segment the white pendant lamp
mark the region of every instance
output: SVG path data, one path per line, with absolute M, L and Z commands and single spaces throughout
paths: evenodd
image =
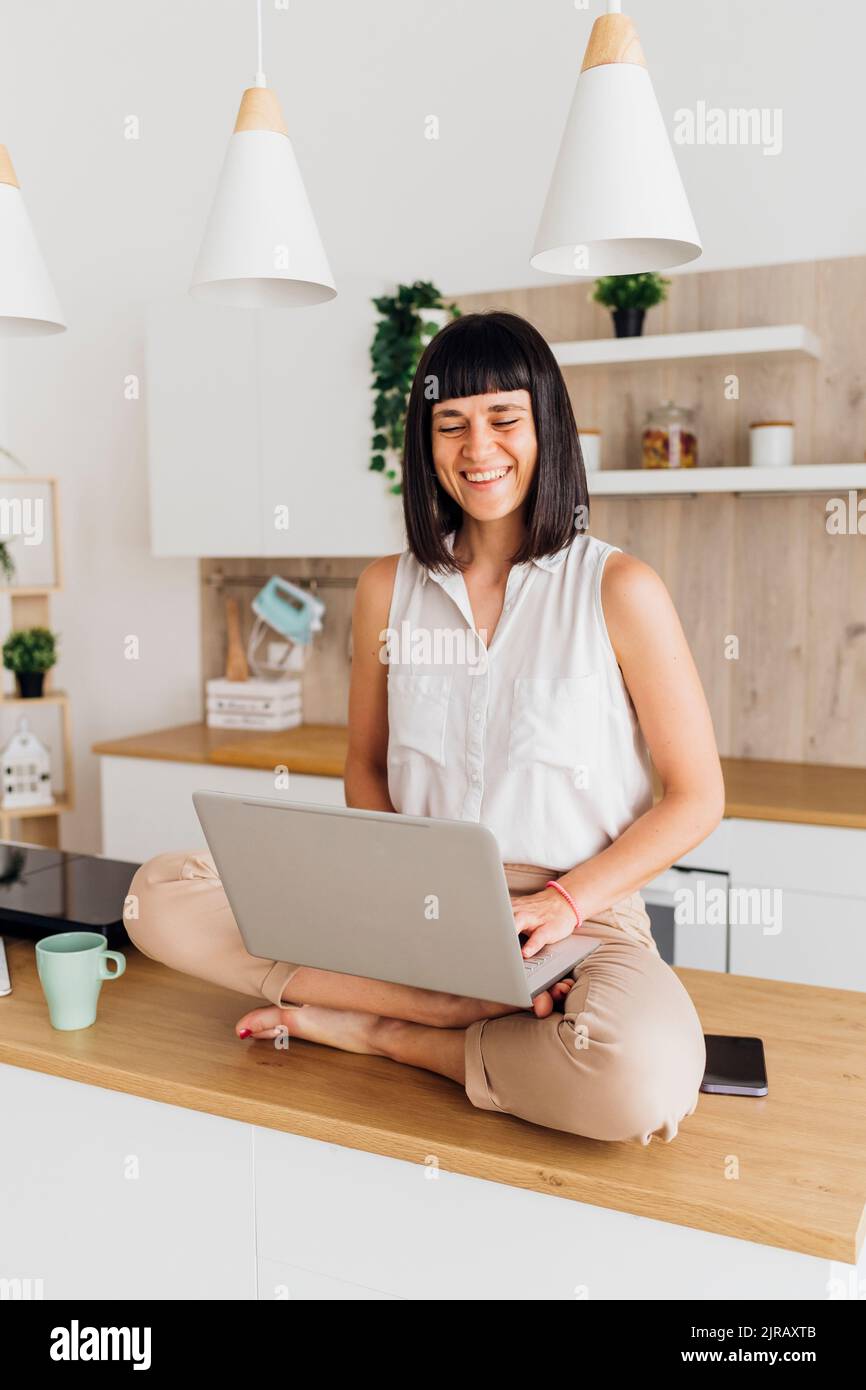
M 694 260 L 703 251 L 633 22 L 621 13 L 615 0 L 594 23 L 580 73 L 530 262 L 535 269 L 553 274 L 603 276 L 662 270 Z
M 5 146 L 0 145 L 0 338 L 43 336 L 64 331 L 66 327 L 62 312 L 38 246 L 9 154 Z
M 267 86 L 262 67 L 261 0 L 257 0 L 258 30 L 258 68 L 254 86 L 244 92 L 192 278 L 190 293 L 194 298 L 244 308 L 301 307 L 333 299 L 336 288 L 276 95 Z

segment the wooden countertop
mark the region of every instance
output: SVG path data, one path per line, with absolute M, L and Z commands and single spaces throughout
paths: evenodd
M 342 778 L 349 735 L 344 727 L 309 724 L 283 733 L 261 733 L 210 729 L 198 723 L 96 744 L 92 751 L 103 756 L 135 757 L 182 762 L 219 764 L 271 770 L 282 764 L 291 772 Z M 726 787 L 726 815 L 732 817 L 860 828 L 866 828 L 866 769 L 724 757 L 722 761 Z
M 564 1198 L 853 1264 L 863 1242 L 866 1195 L 866 1070 L 863 1066 L 866 995 L 692 970 L 678 971 L 695 1001 L 705 1031 L 763 1036 L 771 1091 L 766 1099 L 704 1095 L 672 1144 L 608 1144 L 566 1135 L 471 1107 L 461 1088 L 442 1078 L 378 1058 L 356 1056 L 294 1040 L 286 1054 L 262 1043 L 238 1042 L 231 1030 L 247 1006 L 244 997 L 166 969 L 128 948 L 126 977 L 102 992 L 97 1025 L 72 1034 L 52 1031 L 36 976 L 33 943 L 6 938 L 14 993 L 0 1000 L 0 1062 L 423 1165 L 425 1154 L 436 1153 L 443 1168 Z M 738 1181 L 724 1176 L 732 1153 L 740 1164 Z
M 721 758 L 726 788 L 726 816 L 750 819 L 783 821 L 864 829 L 866 825 L 866 768 L 791 763 L 735 758 Z
M 202 722 L 94 744 L 92 751 L 98 755 L 139 758 L 188 763 L 207 763 L 270 770 L 283 765 L 291 772 L 343 778 L 348 741 L 348 730 L 343 726 L 307 724 L 280 733 L 267 733 L 209 728 Z

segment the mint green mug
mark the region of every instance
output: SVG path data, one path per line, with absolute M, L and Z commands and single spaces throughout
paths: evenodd
M 97 932 L 74 931 L 48 936 L 36 944 L 37 970 L 48 1005 L 50 1021 L 55 1029 L 67 1031 L 87 1028 L 96 1021 L 97 1003 L 103 981 L 115 979 L 124 973 L 127 961 L 121 953 L 107 949 L 105 937 Z M 116 970 L 108 970 L 108 959 L 116 962 Z

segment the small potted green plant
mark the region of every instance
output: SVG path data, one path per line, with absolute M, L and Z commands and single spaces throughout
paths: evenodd
M 45 673 L 56 664 L 57 657 L 56 646 L 57 638 L 49 629 L 36 627 L 12 632 L 3 645 L 3 665 L 15 673 L 21 698 L 40 698 L 43 693 Z
M 595 281 L 591 299 L 611 309 L 615 333 L 620 338 L 642 335 L 645 311 L 664 301 L 671 281 L 654 272 L 631 275 L 601 277 Z
M 445 303 L 439 290 L 430 282 L 417 281 L 410 285 L 398 285 L 395 295 L 377 297 L 372 301 L 380 316 L 370 349 L 374 395 L 372 452 L 369 466 L 372 471 L 384 473 L 391 493 L 400 494 L 403 488 L 397 472 L 403 446 L 406 412 L 412 381 L 419 361 L 428 343 L 448 320 L 459 316 L 457 305 Z

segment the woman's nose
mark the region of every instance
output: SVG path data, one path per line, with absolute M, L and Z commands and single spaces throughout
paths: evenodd
M 497 449 L 497 441 L 485 431 L 472 432 L 464 447 L 463 454 L 466 461 L 475 463 L 481 462 L 494 455 Z

